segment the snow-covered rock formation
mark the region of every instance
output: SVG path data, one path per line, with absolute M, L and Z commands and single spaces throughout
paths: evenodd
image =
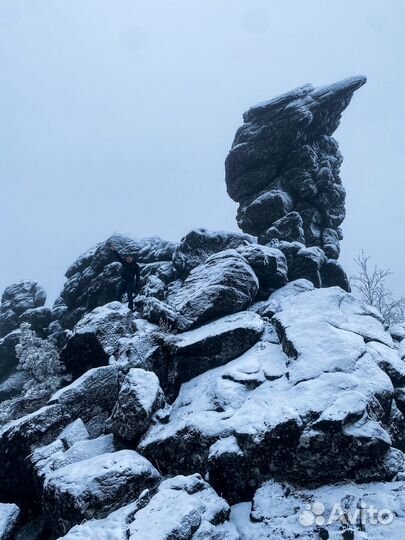
M 366 81 L 361 76 L 318 89 L 308 85 L 248 110 L 226 162 L 226 179 L 229 195 L 240 204 L 237 220 L 244 233 L 193 230 L 177 244 L 154 237 L 137 241 L 117 234 L 84 253 L 66 272 L 67 281 L 52 310 L 44 306 L 45 292 L 34 282 L 22 282 L 6 288 L 0 310 L 0 413 L 5 407 L 9 415 L 0 428 L 0 540 L 263 540 L 268 539 L 403 540 L 405 509 L 405 325 L 387 326 L 379 313 L 350 295 L 348 280 L 338 261 L 345 193 L 338 173 L 342 158 L 332 135 L 355 90 Z M 22 322 L 29 323 L 37 335 L 55 348 L 65 371 L 58 391 L 37 407 L 33 391 L 26 391 L 26 372 L 18 370 L 15 350 Z M 133 253 L 141 265 L 141 280 L 133 314 L 117 296 L 120 286 L 120 263 L 115 261 L 111 245 L 124 254 Z

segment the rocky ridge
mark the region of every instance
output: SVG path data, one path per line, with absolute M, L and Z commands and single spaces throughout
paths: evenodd
M 193 230 L 177 244 L 155 237 L 136 240 L 117 234 L 86 252 L 66 271 L 67 282 L 52 308 L 45 307 L 46 292 L 35 282 L 25 281 L 6 287 L 0 309 L 0 400 L 14 415 L 0 426 L 0 540 L 217 540 L 310 539 L 401 540 L 405 519 L 405 325 L 387 326 L 380 314 L 351 295 L 347 278 L 338 261 L 345 196 L 339 173 L 342 157 L 332 136 L 354 92 L 364 84 L 365 77 L 355 77 L 320 89 L 307 85 L 248 110 L 225 163 L 228 194 L 239 203 L 237 221 L 244 233 Z M 20 323 L 28 323 L 41 343 L 52 344 L 66 373 L 57 392 L 38 399 L 25 389 L 36 375 L 20 369 L 14 347 L 20 340 Z M 141 280 L 133 314 L 119 299 L 120 264 L 114 261 L 111 245 L 124 255 L 133 253 L 141 265 Z M 359 509 L 372 507 L 382 512 L 377 524 L 359 514 Z

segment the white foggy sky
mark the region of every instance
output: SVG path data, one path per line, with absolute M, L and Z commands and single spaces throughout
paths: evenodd
M 52 301 L 63 284 L 65 270 L 82 251 L 116 231 L 140 237 L 156 234 L 175 241 L 194 227 L 236 230 L 236 206 L 226 194 L 223 163 L 246 108 L 307 82 L 324 84 L 357 74 L 368 75 L 368 84 L 356 93 L 335 135 L 345 159 L 341 173 L 347 192 L 347 212 L 341 261 L 349 273 L 354 270 L 352 259 L 364 248 L 377 264 L 395 271 L 390 283 L 396 294 L 404 294 L 405 246 L 405 76 L 405 2 L 401 0 L 108 0 L 0 0 L 0 248 L 1 252 L 0 289 L 22 278 L 37 279 L 47 290 Z

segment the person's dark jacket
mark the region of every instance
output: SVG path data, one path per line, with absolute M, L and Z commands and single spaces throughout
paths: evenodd
M 127 283 L 135 281 L 136 285 L 138 284 L 140 277 L 140 268 L 137 262 L 133 259 L 131 263 L 130 263 L 117 252 L 115 250 L 115 256 L 117 260 L 121 263 L 122 267 L 121 275 L 123 280 Z

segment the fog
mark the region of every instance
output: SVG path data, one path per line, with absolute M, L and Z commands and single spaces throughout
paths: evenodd
M 369 82 L 356 93 L 336 133 L 344 158 L 342 178 L 347 191 L 347 217 L 343 225 L 342 262 L 349 274 L 355 270 L 353 259 L 363 248 L 377 264 L 395 272 L 389 283 L 397 295 L 405 294 L 405 177 L 405 2 L 401 0 L 219 0 L 158 0 L 0 0 L 0 177 L 1 181 L 0 238 L 1 260 L 0 289 L 22 278 L 38 279 L 53 300 L 62 286 L 66 269 L 81 252 L 116 231 L 140 237 L 158 234 L 167 239 L 179 239 L 193 227 L 236 230 L 236 205 L 226 194 L 223 162 L 247 107 L 305 83 L 324 84 L 357 74 L 366 74 Z

